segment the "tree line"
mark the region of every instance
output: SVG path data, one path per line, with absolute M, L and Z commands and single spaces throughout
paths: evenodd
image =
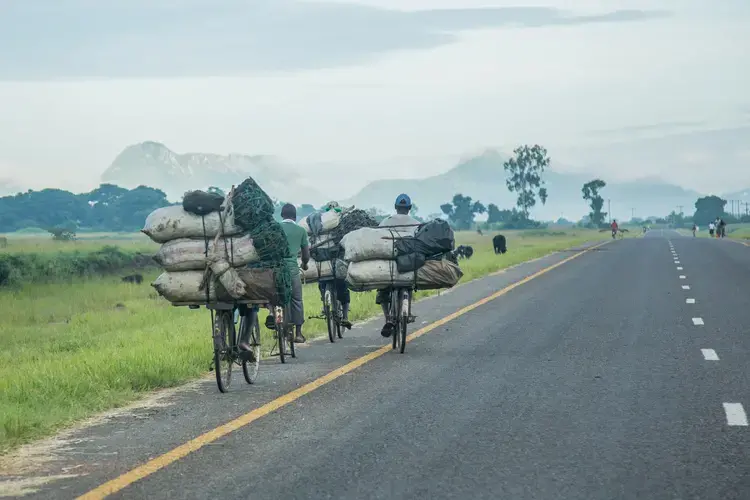
M 450 203 L 443 204 L 440 208 L 454 228 L 462 231 L 473 227 L 476 215 L 487 213 L 487 224 L 500 224 L 509 229 L 520 229 L 538 227 L 542 224 L 530 218 L 530 212 L 537 202 L 537 198 L 544 206 L 548 198 L 548 194 L 543 176 L 551 161 L 545 148 L 536 144 L 532 146 L 524 145 L 513 150 L 513 156 L 503 163 L 503 167 L 507 175 L 506 180 L 506 186 L 509 191 L 517 195 L 516 206 L 511 209 L 500 209 L 496 204 L 490 204 L 486 206 L 479 201 L 475 201 L 470 197 L 459 193 L 454 196 Z

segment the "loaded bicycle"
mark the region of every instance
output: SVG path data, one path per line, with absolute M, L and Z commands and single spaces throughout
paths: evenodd
M 392 349 L 401 351 L 399 352 L 404 354 L 405 350 L 408 324 L 415 323 L 416 317 L 412 315 L 412 300 L 414 287 L 392 287 L 390 290 L 390 299 L 387 310 L 387 321 L 395 326 L 392 336 Z

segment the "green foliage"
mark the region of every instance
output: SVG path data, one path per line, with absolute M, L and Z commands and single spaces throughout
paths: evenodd
M 169 205 L 165 195 L 162 191 L 144 186 L 129 190 L 110 184 L 104 184 L 89 193 L 75 194 L 59 189 L 30 190 L 25 193 L 0 198 L 0 232 L 12 232 L 31 227 L 54 228 L 79 228 L 77 230 L 128 232 L 140 230 L 148 214 L 158 208 Z
M 668 221 L 671 227 L 676 228 L 684 228 L 692 225 L 692 219 L 688 217 L 685 217 L 684 213 L 679 213 L 679 214 L 674 211 L 672 211 L 667 218 Z
M 49 253 L 0 253 L 0 286 L 9 286 L 13 287 L 33 283 L 49 283 L 57 281 L 66 281 L 76 277 L 89 277 L 102 274 L 108 274 L 125 270 L 155 266 L 151 256 L 136 252 L 125 251 L 115 246 L 106 246 L 100 249 L 88 252 L 80 251 Z
M 589 206 L 591 207 L 591 212 L 589 213 L 590 223 L 592 227 L 601 227 L 607 214 L 608 213 L 602 211 L 604 199 L 600 195 L 600 190 L 606 186 L 606 182 L 600 179 L 595 179 L 583 185 L 582 190 L 583 199 L 589 202 Z
M 726 215 L 724 208 L 728 202 L 717 196 L 708 196 L 697 199 L 695 206 L 696 210 L 693 219 L 695 223 L 701 226 L 705 226 L 716 219 L 716 217 L 722 217 Z
M 536 197 L 538 196 L 543 205 L 547 201 L 548 195 L 542 175 L 550 162 L 547 151 L 544 147 L 537 145 L 531 146 L 525 145 L 514 149 L 514 156 L 504 163 L 504 168 L 509 176 L 506 180 L 506 184 L 510 192 L 514 192 L 518 194 L 516 205 L 524 215 L 525 220 L 529 218 L 530 211 L 536 204 Z
M 217 187 L 213 186 L 210 186 L 207 190 L 208 193 L 212 194 L 216 194 L 223 197 L 226 197 L 226 193 L 221 189 Z
M 461 194 L 457 194 L 453 197 L 452 204 L 448 203 L 441 205 L 441 209 L 445 215 L 447 215 L 453 227 L 458 230 L 466 230 L 472 227 L 476 214 L 481 214 L 486 212 L 486 207 L 478 201 L 474 202 L 471 197 L 465 196 Z

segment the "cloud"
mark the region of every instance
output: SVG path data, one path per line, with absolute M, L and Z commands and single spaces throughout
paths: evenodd
M 361 63 L 393 51 L 433 48 L 454 42 L 459 31 L 517 26 L 533 27 L 641 21 L 670 15 L 663 11 L 622 10 L 596 15 L 576 15 L 552 8 L 532 7 L 427 10 L 407 12 L 350 4 L 297 2 L 289 0 L 255 0 L 248 2 L 233 0 L 196 1 L 134 0 L 119 3 L 78 0 L 40 0 L 32 2 L 17 0 L 5 6 L 0 21 L 0 46 L 13 48 L 0 52 L 0 80 L 38 80 L 62 78 L 103 78 L 225 76 L 331 67 Z

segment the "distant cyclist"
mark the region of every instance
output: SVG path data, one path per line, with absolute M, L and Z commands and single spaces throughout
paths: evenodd
M 696 235 L 698 228 L 696 224 L 694 223 L 692 227 L 692 232 L 694 237 L 696 237 Z
M 615 221 L 614 219 L 611 225 L 612 235 L 612 237 L 614 240 L 616 236 L 619 229 L 616 219 Z

